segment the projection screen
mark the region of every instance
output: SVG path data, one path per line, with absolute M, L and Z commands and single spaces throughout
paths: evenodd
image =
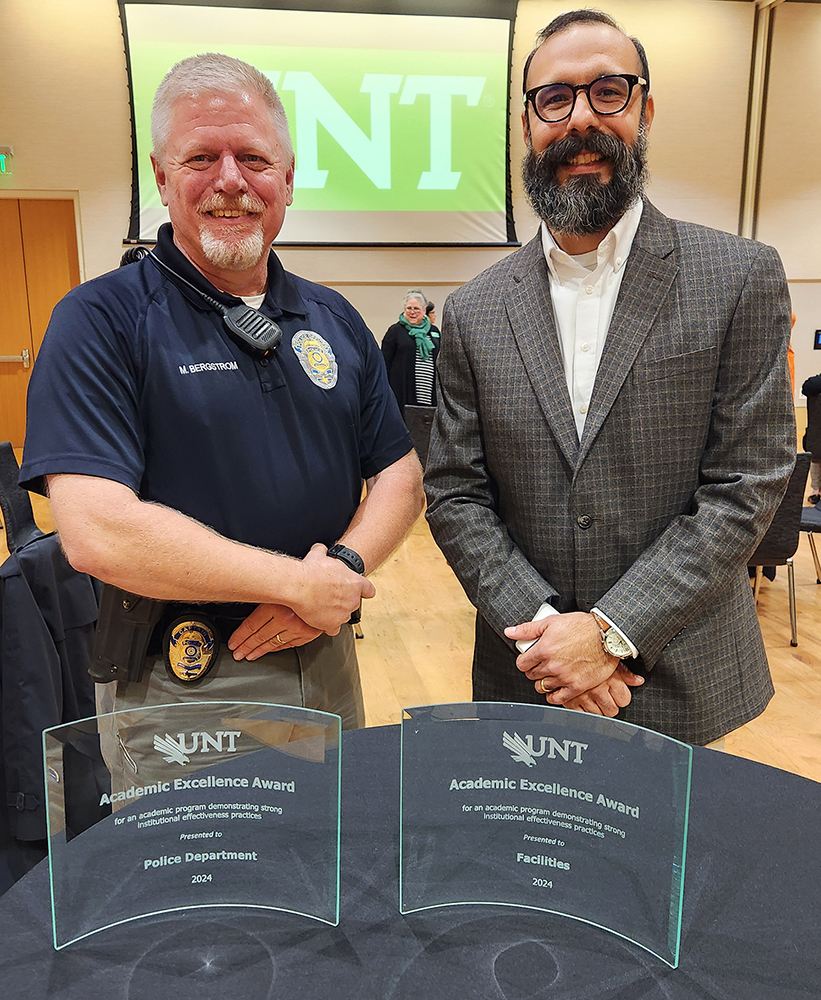
M 120 4 L 130 73 L 134 142 L 134 188 L 129 241 L 152 241 L 166 217 L 151 171 L 150 113 L 154 92 L 167 70 L 181 58 L 215 50 L 249 61 L 267 75 L 280 94 L 288 116 L 296 154 L 295 195 L 277 243 L 384 244 L 505 244 L 515 240 L 509 203 L 507 121 L 511 20 L 501 17 L 439 16 L 125 2 Z

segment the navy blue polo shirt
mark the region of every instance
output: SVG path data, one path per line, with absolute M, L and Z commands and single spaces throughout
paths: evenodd
M 177 282 L 147 258 L 83 284 L 68 294 L 55 308 L 33 371 L 28 394 L 27 431 L 20 484 L 42 492 L 44 475 L 70 473 L 96 476 L 123 483 L 145 500 L 157 501 L 203 522 L 230 539 L 302 557 L 315 542 L 331 544 L 345 531 L 360 501 L 362 480 L 380 472 L 410 451 L 411 442 L 388 384 L 379 348 L 359 315 L 338 293 L 285 272 L 275 254 L 269 254 L 267 295 L 260 310 L 280 324 L 284 335 L 278 350 L 259 360 L 234 342 L 219 313 L 194 291 Z M 193 284 L 228 306 L 241 301 L 214 288 L 174 245 L 171 226 L 160 229 L 156 255 Z

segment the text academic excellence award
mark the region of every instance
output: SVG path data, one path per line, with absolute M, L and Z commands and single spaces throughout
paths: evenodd
M 237 906 L 290 911 L 336 925 L 339 918 L 340 717 L 323 712 L 257 703 L 197 702 L 119 712 L 45 730 L 44 744 L 54 942 L 57 949 L 100 930 L 141 916 L 207 906 Z M 99 757 L 99 748 L 106 765 L 97 767 L 97 788 L 89 789 L 88 767 L 77 768 L 77 762 Z
M 408 708 L 402 726 L 400 907 L 403 913 L 459 903 L 520 905 L 573 917 L 609 930 L 645 948 L 675 968 L 678 964 L 692 747 L 648 730 L 602 717 L 552 707 L 523 704 L 471 703 Z

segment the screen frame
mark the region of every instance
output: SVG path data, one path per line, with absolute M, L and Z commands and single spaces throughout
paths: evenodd
M 130 214 L 128 232 L 123 241 L 124 246 L 141 245 L 154 246 L 156 241 L 140 238 L 139 171 L 131 57 L 124 5 L 204 6 L 227 8 L 320 11 L 351 13 L 478 18 L 508 20 L 508 66 L 506 96 L 506 108 L 510 108 L 510 99 L 514 30 L 518 0 L 117 0 L 126 64 L 131 134 L 132 181 Z M 510 156 L 510 121 L 505 132 L 505 208 L 506 240 L 493 242 L 395 241 L 274 241 L 276 247 L 325 248 L 352 247 L 363 248 L 514 248 L 522 245 L 517 238 L 513 213 Z

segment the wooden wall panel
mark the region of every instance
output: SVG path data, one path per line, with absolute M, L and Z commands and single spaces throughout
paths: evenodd
M 80 279 L 73 200 L 0 199 L 0 300 L 3 304 L 3 316 L 0 322 L 0 356 L 19 356 L 25 349 L 35 359 L 53 307 Z M 19 362 L 1 362 L 0 367 L 0 440 L 10 440 L 15 447 L 22 447 L 25 433 L 25 400 L 31 368 L 27 369 Z
M 74 208 L 74 202 L 67 200 L 44 200 L 20 199 L 20 216 L 34 351 L 38 351 L 54 305 L 72 288 L 79 284 L 80 279 Z
M 0 325 L 0 356 L 19 356 L 24 349 L 32 350 L 32 342 L 18 201 L 13 199 L 0 199 L 0 301 L 4 307 Z M 18 362 L 0 362 L 0 440 L 10 440 L 16 446 L 22 445 L 25 425 L 25 399 L 30 371 Z

